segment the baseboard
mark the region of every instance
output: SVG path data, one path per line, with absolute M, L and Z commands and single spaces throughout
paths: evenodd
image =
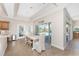
M 55 44 L 53 44 L 51 45 L 61 50 L 64 50 L 64 48 L 57 45 Z

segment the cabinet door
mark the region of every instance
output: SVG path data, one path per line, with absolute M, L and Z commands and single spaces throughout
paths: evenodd
M 7 22 L 3 22 L 2 25 L 2 29 L 4 30 L 8 30 L 9 28 L 9 23 Z
M 2 23 L 1 21 L 0 24 L 0 28 L 1 30 Z

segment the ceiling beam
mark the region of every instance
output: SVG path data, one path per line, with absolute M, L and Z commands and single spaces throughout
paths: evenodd
M 14 6 L 14 16 L 17 16 L 17 13 L 19 9 L 19 5 L 21 5 L 19 3 L 15 3 Z
M 3 4 L 1 3 L 0 2 L 1 7 L 4 12 L 7 17 L 8 15 L 8 14 Z

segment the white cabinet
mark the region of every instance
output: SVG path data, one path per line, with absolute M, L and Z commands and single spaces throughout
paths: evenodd
M 7 37 L 6 36 L 2 36 L 1 34 L 0 39 L 0 56 L 3 56 L 7 47 Z
M 41 53 L 43 49 L 44 51 L 45 49 L 45 34 L 40 34 L 38 39 L 33 42 L 33 48 L 32 48 L 34 51 L 34 48 L 37 52 Z

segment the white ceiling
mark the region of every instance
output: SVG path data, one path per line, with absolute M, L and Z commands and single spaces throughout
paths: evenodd
M 6 14 L 6 18 L 7 17 L 15 19 L 22 19 L 22 21 L 24 17 L 24 20 L 29 19 L 34 16 L 38 14 L 36 13 L 39 13 L 39 11 L 44 11 L 46 6 L 46 8 L 47 8 L 49 4 L 47 3 L 19 3 L 21 4 L 17 3 L 2 3 L 4 4 L 0 4 L 1 7 L 2 5 L 2 8 L 5 14 L 4 17 Z M 51 8 L 54 8 L 60 6 L 67 8 L 68 11 L 73 20 L 78 20 L 79 18 L 79 4 L 77 3 L 53 3 L 49 5 L 55 6 Z M 0 7 L 0 9 L 1 9 L 1 8 Z M 1 12 L 1 11 L 0 10 L 0 12 Z M 2 16 L 3 16 L 3 15 L 2 14 Z
M 41 4 L 35 3 L 36 4 L 32 3 L 30 4 L 28 3 L 26 4 L 20 4 L 20 6 L 17 14 L 18 16 L 22 16 L 30 18 L 32 16 L 45 6 L 46 4 L 39 3 Z

